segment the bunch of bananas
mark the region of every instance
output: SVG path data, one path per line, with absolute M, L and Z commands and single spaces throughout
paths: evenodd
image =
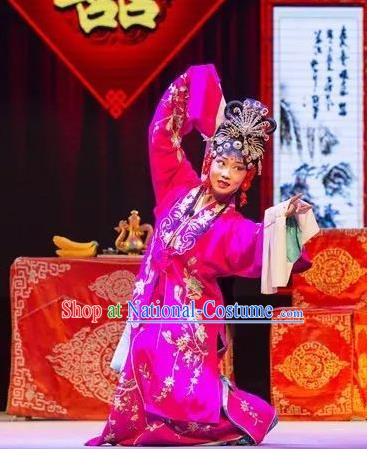
M 53 239 L 54 244 L 59 248 L 56 252 L 57 255 L 61 257 L 74 258 L 78 258 L 91 257 L 95 256 L 97 252 L 98 242 L 96 241 L 92 241 L 83 243 L 74 241 L 62 236 L 54 236 Z

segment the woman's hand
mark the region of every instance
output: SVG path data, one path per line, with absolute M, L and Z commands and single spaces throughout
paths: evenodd
M 313 209 L 311 205 L 305 202 L 300 199 L 302 197 L 302 193 L 292 196 L 291 197 L 288 208 L 285 214 L 286 217 L 289 217 L 298 214 L 302 213 L 306 213 L 308 210 Z

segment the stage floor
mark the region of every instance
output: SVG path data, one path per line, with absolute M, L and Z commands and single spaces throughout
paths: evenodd
M 81 449 L 85 440 L 97 435 L 102 428 L 104 423 L 100 421 L 58 421 L 38 420 L 26 421 L 21 419 L 13 420 L 3 413 L 0 417 L 0 449 Z M 326 448 L 341 449 L 367 449 L 367 422 L 356 421 L 352 422 L 287 422 L 283 421 L 270 433 L 261 445 L 265 449 L 322 449 Z

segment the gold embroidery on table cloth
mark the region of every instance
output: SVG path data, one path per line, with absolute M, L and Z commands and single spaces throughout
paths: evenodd
M 367 403 L 364 403 L 362 399 L 359 387 L 357 385 L 353 385 L 353 416 L 357 418 L 367 419 Z
M 279 414 L 283 416 L 307 416 L 311 415 L 311 412 L 305 408 L 291 403 L 287 397 L 275 386 L 272 386 L 272 393 L 273 403 Z
M 343 292 L 351 285 L 358 281 L 360 277 L 366 274 L 367 269 L 361 267 L 359 264 L 348 252 L 341 248 L 334 248 L 321 251 L 314 257 L 312 267 L 306 273 L 302 275 L 310 285 L 314 285 L 321 292 L 328 295 L 337 295 Z
M 367 235 L 364 231 L 362 235 L 360 232 L 362 231 L 359 231 L 357 238 L 358 241 L 361 242 L 361 245 L 364 251 L 367 252 Z
M 363 353 L 359 355 L 358 360 L 358 376 L 359 382 L 362 388 L 366 388 L 367 386 L 367 353 Z
M 331 379 L 336 377 L 342 369 L 349 365 L 349 363 L 338 358 L 337 354 L 333 353 L 324 345 L 316 341 L 311 341 L 300 344 L 293 352 L 293 353 L 285 358 L 282 364 L 275 366 L 275 369 L 282 373 L 288 380 L 293 381 L 298 385 L 306 389 L 315 390 L 324 387 Z
M 295 287 L 292 291 L 292 304 L 293 306 L 302 307 L 310 307 L 310 303 L 306 302 L 304 297 Z
M 367 291 L 366 291 L 362 293 L 359 299 L 359 302 L 356 303 L 355 306 L 357 309 L 361 309 L 366 307 L 367 309 Z
M 271 343 L 273 348 L 279 344 L 282 340 L 284 335 L 289 332 L 289 326 L 284 324 L 272 324 L 271 337 Z
M 341 336 L 346 342 L 346 343 L 350 344 L 352 339 L 352 324 L 351 319 L 352 319 L 350 314 L 321 314 L 319 315 L 315 315 L 313 318 L 324 326 L 332 327 L 339 332 Z
M 119 375 L 109 368 L 114 349 L 117 345 L 121 334 L 121 324 L 114 322 L 108 322 L 92 330 L 88 327 L 83 328 L 73 335 L 69 341 L 55 345 L 51 355 L 46 356 L 56 373 L 68 380 L 79 393 L 85 397 L 95 398 L 106 403 L 110 403 L 115 387 Z
M 349 383 L 342 391 L 339 396 L 334 403 L 325 405 L 314 413 L 315 417 L 316 416 L 350 415 L 352 412 L 352 384 Z
M 19 258 L 14 262 L 14 274 L 11 280 L 11 286 L 13 293 L 12 338 L 12 375 L 10 381 L 10 389 L 8 407 L 12 414 L 12 408 L 18 409 L 19 407 L 29 409 L 30 416 L 33 412 L 46 412 L 66 416 L 68 410 L 49 397 L 39 391 L 30 370 L 26 367 L 27 363 L 23 350 L 23 345 L 19 328 L 19 321 L 22 317 L 26 305 L 26 301 L 30 297 L 35 284 L 38 284 L 40 280 L 45 280 L 48 276 L 57 277 L 70 270 L 72 266 L 69 264 L 30 260 Z
M 120 303 L 125 304 L 129 300 L 131 300 L 133 293 L 135 281 L 135 275 L 131 272 L 127 270 L 118 270 L 108 274 L 100 276 L 91 284 L 87 287 L 92 291 L 95 292 L 97 296 L 103 299 L 111 301 L 115 303 Z

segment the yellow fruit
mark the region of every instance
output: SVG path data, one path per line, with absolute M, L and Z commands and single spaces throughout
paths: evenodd
M 53 239 L 54 244 L 59 248 L 65 250 L 77 250 L 93 248 L 98 246 L 98 242 L 94 241 L 86 242 L 85 243 L 73 241 L 65 237 L 59 236 L 54 236 Z
M 56 250 L 57 255 L 61 257 L 70 258 L 77 258 L 92 257 L 96 255 L 97 251 L 97 247 L 98 246 L 94 245 L 90 247 L 89 248 L 69 250 L 63 249 Z

